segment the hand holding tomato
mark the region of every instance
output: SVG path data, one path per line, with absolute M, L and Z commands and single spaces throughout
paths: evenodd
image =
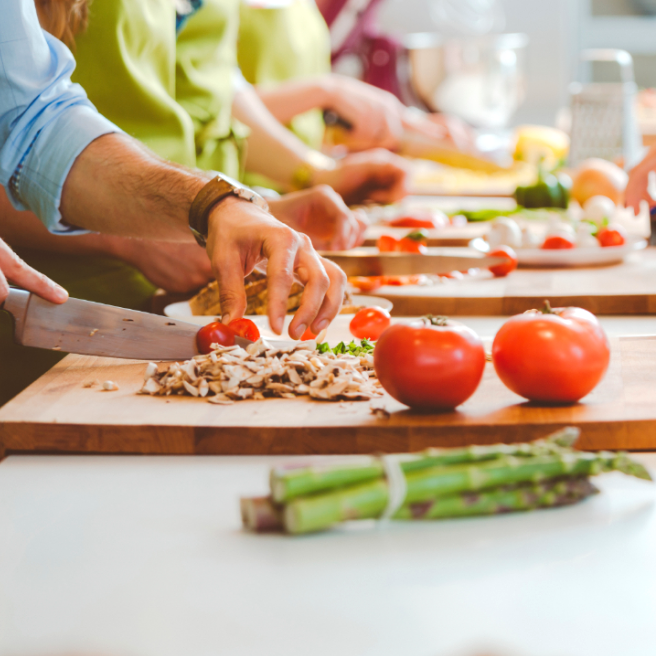
M 376 341 L 384 330 L 389 326 L 391 321 L 389 312 L 379 307 L 361 308 L 354 316 L 350 323 L 349 327 L 352 335 L 359 339 L 367 339 L 372 341 Z
M 504 277 L 517 268 L 518 260 L 516 253 L 511 247 L 503 245 L 488 254 L 490 257 L 503 257 L 507 260 L 500 264 L 489 267 L 489 271 L 496 277 Z
M 574 403 L 592 391 L 601 380 L 607 369 L 610 358 L 610 350 L 608 340 L 596 317 L 588 311 L 578 308 L 557 308 L 552 310 L 546 302 L 544 311 L 533 311 L 512 317 L 501 327 L 494 340 L 492 354 L 495 369 L 502 382 L 514 392 L 530 400 L 548 403 Z
M 473 330 L 461 324 L 451 323 L 444 319 L 428 317 L 421 322 L 392 325 L 381 334 L 374 351 L 374 365 L 379 381 L 387 392 L 397 400 L 413 408 L 440 410 L 452 409 L 464 402 L 474 393 L 481 381 L 485 365 L 485 355 L 482 342 Z

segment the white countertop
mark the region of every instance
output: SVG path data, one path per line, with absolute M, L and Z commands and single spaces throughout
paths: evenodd
M 656 651 L 656 486 L 613 474 L 597 479 L 603 493 L 578 506 L 529 514 L 379 527 L 369 523 L 302 538 L 251 535 L 240 530 L 238 496 L 265 493 L 268 467 L 277 459 L 260 457 L 11 457 L 0 463 L 0 655 L 101 654 L 105 656 L 483 656 L 652 656 Z M 649 464 L 656 468 L 656 455 L 650 455 Z

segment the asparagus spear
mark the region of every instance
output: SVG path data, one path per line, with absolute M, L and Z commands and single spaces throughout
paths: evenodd
M 264 497 L 240 498 L 240 505 L 242 521 L 245 528 L 259 532 L 275 531 L 283 529 L 282 513 L 281 508 L 275 505 L 270 496 Z
M 395 515 L 395 519 L 404 520 L 422 520 L 461 517 L 533 510 L 538 508 L 557 507 L 572 504 L 598 492 L 597 488 L 585 477 L 557 479 L 538 483 L 529 483 L 513 486 L 506 486 L 480 492 L 469 492 L 446 496 L 427 502 L 403 505 Z M 284 527 L 281 508 L 272 502 L 271 497 L 241 498 L 242 520 L 245 528 L 258 532 L 283 531 Z
M 478 492 L 471 492 L 445 496 L 423 503 L 407 504 L 401 507 L 395 515 L 395 519 L 405 520 L 432 519 L 498 514 L 509 512 L 525 511 L 548 507 L 556 507 L 573 504 L 599 491 L 587 477 L 557 479 L 536 483 L 527 483 L 516 486 L 506 486 Z
M 369 462 L 352 464 L 344 463 L 315 467 L 291 468 L 276 468 L 271 471 L 270 482 L 273 499 L 279 503 L 288 501 L 294 498 L 341 487 L 371 481 L 386 476 L 380 459 L 372 458 Z M 559 431 L 544 439 L 528 443 L 506 444 L 498 444 L 487 446 L 471 446 L 463 448 L 431 448 L 417 454 L 406 454 L 400 465 L 405 474 L 425 468 L 491 460 L 503 456 L 532 456 L 552 454 L 572 447 L 580 433 L 578 428 L 570 427 Z
M 527 482 L 538 482 L 565 476 L 573 477 L 587 476 L 614 470 L 648 480 L 652 480 L 646 469 L 623 453 L 618 454 L 607 452 L 591 453 L 574 451 L 532 457 L 520 457 L 508 456 L 478 463 L 443 467 L 433 467 L 409 473 L 406 477 L 407 490 L 405 500 L 406 504 L 425 502 L 447 495 Z M 386 479 L 381 479 L 292 500 L 285 506 L 283 517 L 286 530 L 291 533 L 300 533 L 321 530 L 341 521 L 380 517 L 388 502 L 389 490 Z

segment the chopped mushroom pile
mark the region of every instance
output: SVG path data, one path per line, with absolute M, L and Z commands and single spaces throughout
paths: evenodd
M 174 363 L 161 373 L 153 362 L 148 365 L 145 375 L 145 382 L 139 393 L 154 395 L 188 395 L 207 398 L 210 403 L 226 404 L 245 399 L 262 399 L 270 397 L 294 398 L 305 394 L 315 399 L 332 401 L 347 400 L 368 400 L 381 394 L 379 384 L 373 372 L 373 355 L 369 353 L 358 356 L 345 353 L 337 355 L 329 351 L 324 353 L 317 352 L 316 341 L 305 341 L 284 349 L 275 348 L 262 339 L 244 349 L 238 346 L 218 347 L 208 355 L 200 355 L 182 364 Z

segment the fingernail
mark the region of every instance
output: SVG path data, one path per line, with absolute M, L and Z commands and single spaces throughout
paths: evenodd
M 298 336 L 298 340 L 302 337 L 305 332 L 307 328 L 307 324 L 300 324 L 295 331 Z
M 59 298 L 64 301 L 68 299 L 69 295 L 66 289 L 65 289 L 61 286 L 55 283 L 54 285 L 53 283 L 53 289 L 58 297 Z
M 324 319 L 317 324 L 317 328 L 319 332 L 322 330 L 326 329 L 329 325 L 329 321 L 326 319 Z

